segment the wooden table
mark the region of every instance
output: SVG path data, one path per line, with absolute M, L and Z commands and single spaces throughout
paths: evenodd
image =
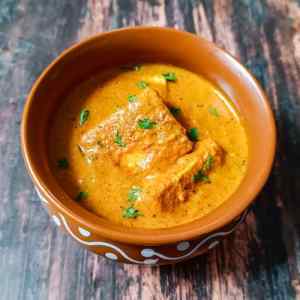
M 165 0 L 134 1 L 130 0 L 1 0 L 0 5 L 0 232 L 0 299 L 72 299 L 282 299 L 300 299 L 300 98 L 300 1 L 292 0 Z M 68 236 L 57 230 L 48 217 L 37 196 L 25 170 L 19 147 L 19 130 L 21 114 L 26 96 L 33 82 L 41 72 L 61 51 L 75 42 L 96 33 L 124 26 L 134 26 L 140 24 L 170 26 L 193 32 L 217 43 L 235 56 L 253 72 L 268 94 L 275 113 L 278 129 L 278 145 L 276 159 L 271 177 L 256 202 L 247 220 L 236 233 L 208 254 L 179 265 L 153 268 L 128 265 L 119 265 L 87 252 Z

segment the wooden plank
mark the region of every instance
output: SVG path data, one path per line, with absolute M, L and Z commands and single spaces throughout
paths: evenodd
M 299 144 L 300 138 L 300 3 L 295 0 L 150 0 L 146 1 L 124 0 L 62 0 L 58 1 L 20 0 L 2 0 L 0 6 L 0 188 L 1 195 L 0 230 L 0 269 L 3 275 L 0 281 L 1 299 L 216 299 L 300 299 L 300 238 L 300 207 L 298 203 L 300 168 Z M 275 113 L 278 127 L 278 148 L 273 172 L 266 186 L 256 201 L 253 211 L 235 234 L 210 253 L 179 265 L 153 268 L 115 264 L 88 252 L 80 247 L 69 237 L 56 230 L 43 209 L 25 172 L 19 149 L 19 131 L 20 117 L 25 97 L 32 83 L 45 66 L 65 48 L 76 41 L 96 33 L 119 27 L 141 25 L 169 26 L 184 29 L 206 37 L 232 53 L 253 72 L 268 94 Z

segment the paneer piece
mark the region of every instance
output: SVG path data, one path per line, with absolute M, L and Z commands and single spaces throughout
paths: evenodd
M 191 151 L 193 146 L 187 137 L 185 128 L 173 117 L 157 92 L 150 88 L 146 88 L 143 92 L 138 95 L 136 100 L 128 103 L 126 107 L 120 109 L 105 120 L 95 128 L 83 134 L 79 147 L 88 160 L 93 160 L 98 158 L 102 155 L 110 155 L 113 161 L 130 174 L 136 174 L 152 170 L 162 169 L 175 162 L 178 158 Z
M 224 153 L 222 149 L 216 142 L 209 138 L 197 143 L 195 151 L 185 155 L 180 158 L 169 168 L 164 171 L 149 175 L 145 179 L 142 188 L 145 195 L 145 201 L 149 201 L 160 206 L 161 211 L 171 211 L 175 209 L 178 204 L 187 200 L 196 185 L 200 182 L 208 182 L 209 180 L 208 175 L 210 171 L 222 163 L 223 155 Z

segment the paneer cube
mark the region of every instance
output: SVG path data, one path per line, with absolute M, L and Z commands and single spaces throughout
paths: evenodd
M 193 146 L 187 137 L 185 128 L 174 118 L 158 93 L 154 90 L 150 88 L 146 88 L 142 93 L 138 95 L 136 101 L 129 102 L 127 106 L 120 109 L 105 120 L 95 128 L 91 129 L 82 136 L 80 146 L 81 150 L 88 160 L 96 159 L 102 155 L 109 155 L 116 164 L 129 174 L 145 173 L 155 170 L 163 169 L 175 162 L 180 157 L 191 151 Z
M 195 151 L 185 155 L 180 158 L 169 168 L 162 172 L 158 172 L 148 175 L 145 179 L 142 188 L 146 196 L 144 201 L 149 201 L 156 205 L 159 205 L 162 211 L 172 211 L 177 207 L 179 203 L 186 201 L 197 183 L 209 181 L 208 175 L 211 170 L 222 163 L 223 155 L 224 153 L 222 149 L 214 140 L 207 138 L 197 144 Z

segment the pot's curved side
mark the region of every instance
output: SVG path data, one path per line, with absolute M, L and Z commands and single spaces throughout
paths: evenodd
M 146 265 L 158 265 L 175 263 L 186 260 L 206 252 L 218 245 L 223 238 L 235 231 L 238 226 L 244 221 L 250 209 L 246 209 L 240 216 L 224 227 L 212 233 L 200 237 L 194 240 L 188 241 L 181 241 L 175 244 L 170 244 L 158 246 L 146 246 L 120 243 L 104 239 L 92 231 L 92 229 L 84 227 L 75 220 L 67 217 L 43 195 L 36 186 L 37 193 L 52 219 L 55 224 L 66 232 L 79 243 L 87 248 L 91 251 L 112 260 L 124 263 L 128 263 Z

